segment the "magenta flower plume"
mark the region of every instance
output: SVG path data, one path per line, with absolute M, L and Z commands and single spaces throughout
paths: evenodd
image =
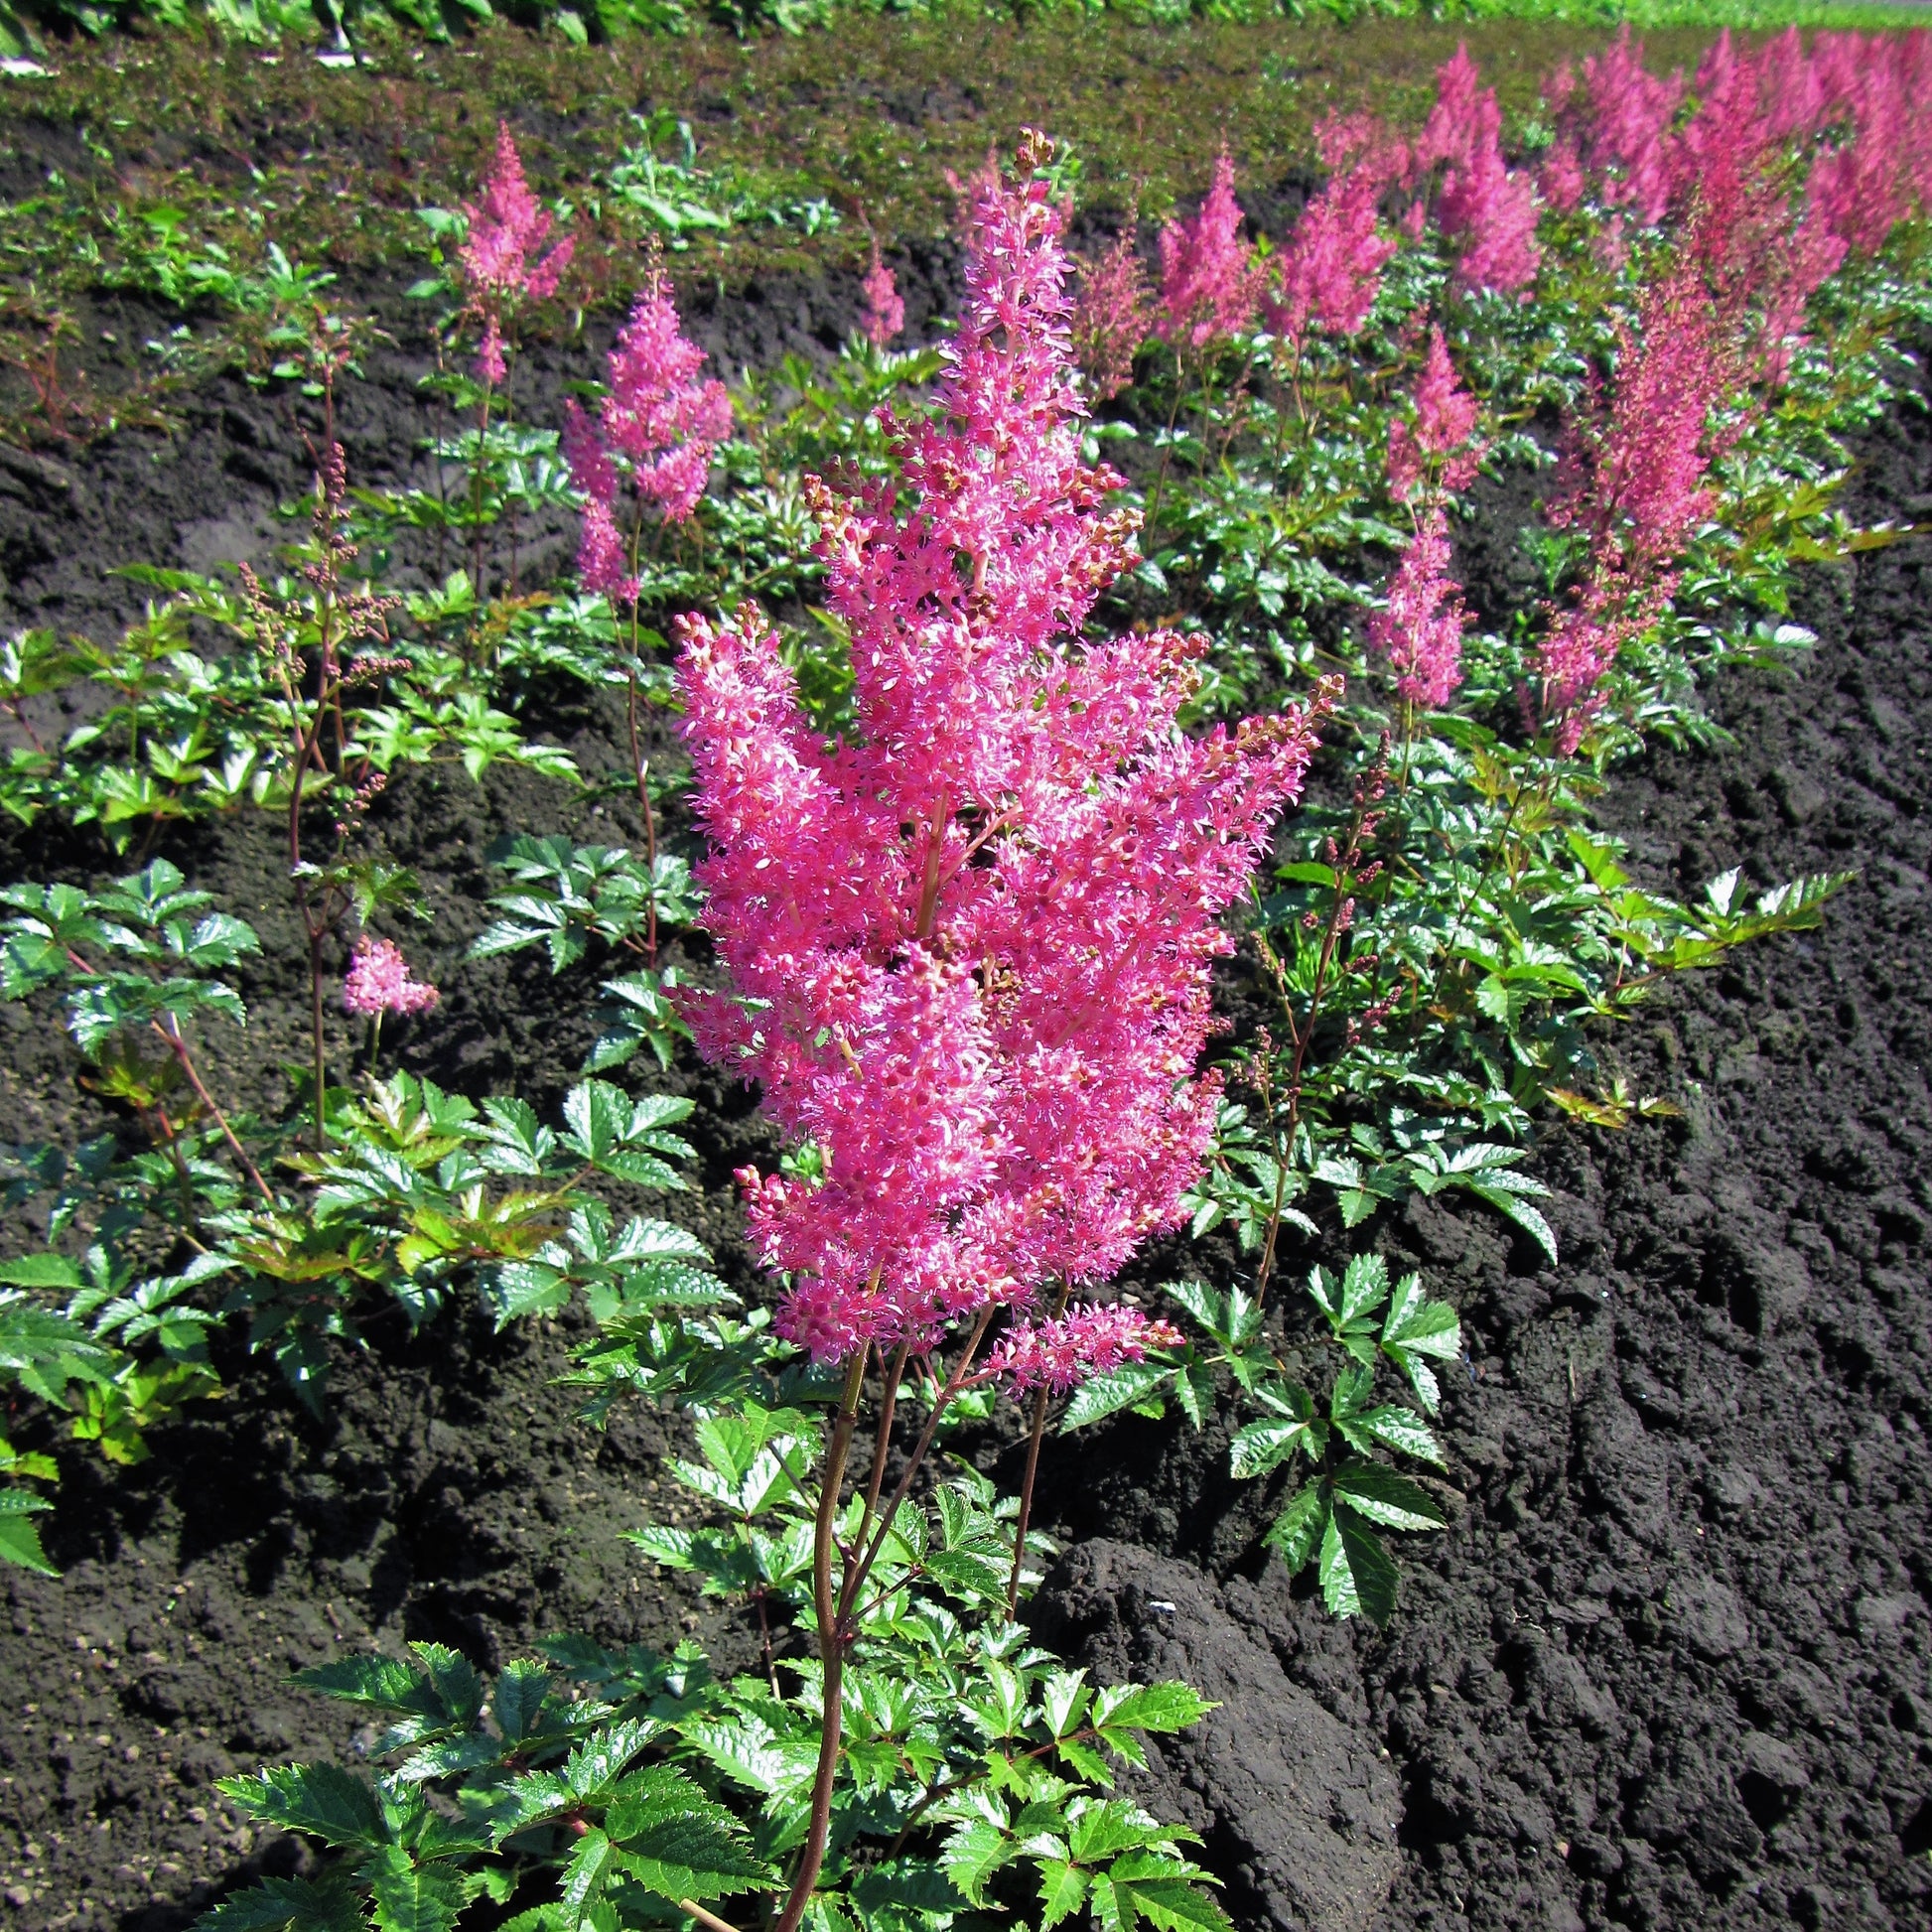
M 1572 753 L 1598 704 L 1596 689 L 1620 649 L 1658 621 L 1676 584 L 1676 565 L 1715 503 L 1710 467 L 1741 431 L 1740 420 L 1723 421 L 1719 412 L 1739 377 L 1736 336 L 1708 289 L 1694 243 L 1688 236 L 1679 263 L 1642 291 L 1635 316 L 1620 327 L 1609 406 L 1574 455 L 1579 480 L 1552 519 L 1585 528 L 1591 538 L 1587 578 L 1577 601 L 1557 619 L 1539 647 L 1540 691 L 1526 712 L 1533 726 L 1555 727 L 1559 753 Z
M 862 321 L 862 330 L 867 340 L 877 348 L 884 348 L 902 331 L 904 324 L 904 304 L 898 293 L 893 270 L 883 261 L 876 237 L 872 243 L 871 267 L 861 283 L 867 305 Z
M 502 319 L 505 312 L 525 300 L 539 300 L 553 294 L 574 250 L 574 239 L 564 235 L 545 255 L 540 252 L 552 228 L 552 216 L 539 206 L 527 187 L 518 151 L 506 123 L 499 122 L 492 163 L 483 182 L 478 204 L 463 204 L 468 229 L 458 251 L 472 312 L 483 321 L 483 332 L 477 364 L 478 374 L 492 384 L 503 379 Z
M 1216 164 L 1208 194 L 1191 220 L 1170 220 L 1159 237 L 1162 278 L 1162 310 L 1155 328 L 1164 341 L 1184 341 L 1196 348 L 1241 332 L 1254 320 L 1263 281 L 1254 263 L 1252 246 L 1242 237 L 1242 216 L 1234 195 L 1234 171 L 1230 155 L 1224 149 Z
M 1659 79 L 1644 67 L 1642 43 L 1633 42 L 1627 22 L 1604 54 L 1583 61 L 1581 78 L 1566 69 L 1548 91 L 1557 112 L 1558 139 L 1541 170 L 1544 192 L 1556 207 L 1575 207 L 1587 194 L 1603 207 L 1625 213 L 1643 227 L 1655 226 L 1669 209 L 1678 160 L 1673 125 L 1685 90 L 1681 73 Z
M 1143 1361 L 1148 1350 L 1180 1347 L 1185 1337 L 1172 1324 L 1119 1305 L 1073 1307 L 1056 1319 L 1022 1324 L 1007 1332 L 989 1358 L 982 1379 L 1004 1381 L 1016 1394 L 1045 1388 L 1056 1396 L 1129 1362 Z
M 1392 490 L 1399 500 L 1410 501 L 1429 483 L 1437 489 L 1451 491 L 1465 487 L 1475 475 L 1483 450 L 1472 442 L 1478 414 L 1477 399 L 1461 387 L 1440 326 L 1432 325 L 1428 356 L 1413 393 L 1414 421 L 1398 415 L 1390 420 L 1388 466 Z
M 1542 257 L 1535 236 L 1537 207 L 1530 177 L 1509 172 L 1500 148 L 1501 113 L 1494 89 L 1479 87 L 1477 71 L 1463 45 L 1438 72 L 1438 97 L 1414 150 L 1414 165 L 1419 171 L 1446 164 L 1435 211 L 1445 238 L 1462 243 L 1455 270 L 1459 287 L 1513 293 L 1533 282 Z
M 1392 580 L 1384 608 L 1372 615 L 1367 627 L 1368 644 L 1396 670 L 1398 692 L 1404 700 L 1435 711 L 1444 707 L 1459 683 L 1461 639 L 1466 621 L 1455 582 L 1449 575 L 1449 552 L 1445 512 L 1440 502 L 1430 505 Z
M 1922 33 L 1901 37 L 1822 36 L 1817 65 L 1830 76 L 1817 78 L 1814 89 L 1835 116 L 1850 122 L 1850 135 L 1815 161 L 1807 191 L 1811 211 L 1826 230 L 1842 239 L 1850 250 L 1870 254 L 1882 246 L 1895 225 L 1932 200 L 1932 111 L 1928 111 L 1926 89 L 1932 85 L 1932 37 Z
M 431 1010 L 440 1002 L 439 990 L 432 984 L 415 980 L 401 951 L 391 942 L 362 935 L 357 939 L 345 977 L 343 997 L 345 1010 L 352 1015 L 374 1018 L 387 1014 L 411 1015 Z
M 688 520 L 702 496 L 716 447 L 730 432 L 733 411 L 723 382 L 698 376 L 706 353 L 684 337 L 669 283 L 655 268 L 608 359 L 609 387 L 595 421 L 573 401 L 567 404 L 562 443 L 577 487 L 587 498 L 578 561 L 582 584 L 623 603 L 635 599 L 638 585 L 629 574 L 617 512 L 621 483 L 627 480 L 642 508 L 652 507 L 666 524 Z
M 1621 571 L 1647 571 L 1677 557 L 1707 516 L 1715 499 L 1708 476 L 1712 462 L 1735 433 L 1715 426 L 1712 416 L 1735 380 L 1734 347 L 1693 262 L 1687 259 L 1641 291 L 1635 317 L 1618 329 L 1615 373 L 1607 415 L 1584 436 L 1587 481 L 1571 497 L 1570 512 L 1589 530 L 1596 551 Z
M 1369 116 L 1328 119 L 1316 132 L 1322 156 L 1331 171 L 1329 180 L 1309 202 L 1283 249 L 1266 305 L 1269 328 L 1296 350 L 1311 321 L 1339 339 L 1354 336 L 1366 324 L 1397 243 L 1378 231 L 1378 207 L 1383 189 L 1406 174 L 1411 163 L 1407 146 Z
M 1078 262 L 1078 293 L 1069 321 L 1072 351 L 1096 401 L 1107 401 L 1132 385 L 1134 357 L 1155 330 L 1155 312 L 1146 271 L 1137 246 L 1135 214 L 1133 210 L 1112 244 L 1097 258 Z
M 688 1008 L 703 1050 L 762 1086 L 765 1107 L 824 1154 L 821 1185 L 748 1176 L 748 1211 L 765 1263 L 793 1275 L 777 1325 L 823 1361 L 876 1340 L 927 1348 L 956 1317 L 1033 1301 L 1042 1285 L 1103 1282 L 1149 1232 L 1175 1221 L 1212 1128 L 1218 1085 L 1193 1070 L 1210 1023 L 1209 963 L 1229 947 L 1215 920 L 1251 875 L 1275 810 L 1298 795 L 1314 741 L 1314 707 L 1192 740 L 1176 729 L 1195 646 L 1168 632 L 1089 641 L 1083 629 L 1099 594 L 1130 561 L 1136 517 L 1107 503 L 1117 478 L 1080 460 L 1081 401 L 1071 367 L 1062 215 L 1035 172 L 1052 150 L 1029 136 L 1016 181 L 979 177 L 968 243 L 966 304 L 930 415 L 887 424 L 903 483 L 875 479 L 844 498 L 815 483 L 828 603 L 850 631 L 857 732 L 829 749 L 804 715 L 770 629 L 751 607 L 724 625 L 687 618 L 680 672 L 698 817 L 711 841 L 705 914 L 730 990 Z

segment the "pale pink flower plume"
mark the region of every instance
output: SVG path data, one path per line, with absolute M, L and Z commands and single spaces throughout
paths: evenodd
M 1539 213 L 1530 177 L 1508 171 L 1500 146 L 1501 113 L 1494 89 L 1479 87 L 1477 71 L 1463 45 L 1438 72 L 1438 97 L 1414 150 L 1413 167 L 1420 172 L 1445 163 L 1435 213 L 1446 240 L 1462 243 L 1455 268 L 1457 284 L 1466 290 L 1520 291 L 1535 279 L 1542 255 L 1534 234 Z
M 1034 171 L 1051 150 L 1030 136 L 1015 180 L 979 177 L 968 243 L 966 304 L 930 415 L 886 423 L 904 484 L 876 479 L 851 497 L 814 485 L 829 606 L 850 629 L 857 731 L 830 748 L 802 713 L 772 632 L 749 606 L 725 625 L 687 618 L 680 673 L 697 816 L 711 840 L 705 915 L 730 992 L 688 1006 L 703 1050 L 760 1086 L 772 1116 L 825 1154 L 820 1186 L 748 1175 L 748 1213 L 764 1262 L 793 1276 L 777 1325 L 822 1361 L 874 1340 L 929 1348 L 952 1319 L 999 1306 L 1030 1307 L 1041 1286 L 1105 1281 L 1149 1232 L 1175 1223 L 1212 1130 L 1219 1086 L 1193 1069 L 1210 1022 L 1209 967 L 1230 945 L 1216 917 L 1245 887 L 1276 809 L 1298 795 L 1315 738 L 1310 709 L 1192 740 L 1176 728 L 1196 646 L 1166 632 L 1087 640 L 1083 628 L 1100 593 L 1133 558 L 1134 513 L 1108 507 L 1117 478 L 1080 460 L 1082 407 L 1071 369 L 1062 214 Z
M 1068 323 L 1073 353 L 1095 400 L 1107 401 L 1132 385 L 1134 357 L 1155 330 L 1155 313 L 1147 275 L 1137 247 L 1135 216 L 1133 211 L 1110 247 L 1095 259 L 1078 261 L 1078 294 Z
M 716 446 L 730 434 L 733 411 L 723 382 L 698 376 L 706 353 L 684 337 L 669 282 L 655 268 L 608 359 L 609 385 L 595 420 L 573 400 L 567 404 L 562 442 L 576 487 L 587 497 L 578 561 L 580 582 L 622 603 L 634 600 L 638 588 L 627 567 L 616 509 L 622 482 L 667 524 L 688 520 L 703 494 Z
M 1483 448 L 1472 441 L 1478 416 L 1477 398 L 1461 387 L 1441 327 L 1432 324 L 1428 355 L 1413 392 L 1414 419 L 1396 415 L 1388 427 L 1388 469 L 1392 490 L 1399 500 L 1410 501 L 1428 483 L 1436 489 L 1451 491 L 1465 487 L 1476 474 Z
M 874 347 L 883 349 L 900 333 L 904 325 L 904 307 L 892 269 L 883 261 L 876 237 L 872 244 L 871 268 L 861 283 L 867 305 L 862 321 L 862 332 Z
M 477 373 L 492 385 L 504 377 L 501 320 L 503 309 L 524 300 L 540 300 L 553 294 L 574 250 L 574 239 L 565 235 L 545 255 L 540 252 L 554 224 L 527 188 L 519 154 L 506 122 L 499 122 L 492 163 L 483 182 L 478 204 L 463 204 L 468 226 L 457 254 L 469 285 L 471 308 L 484 321 Z
M 1017 1394 L 1043 1388 L 1056 1396 L 1125 1364 L 1144 1360 L 1148 1350 L 1182 1347 L 1185 1337 L 1172 1324 L 1119 1305 L 1075 1306 L 1053 1320 L 1020 1323 L 1005 1334 L 991 1355 L 981 1379 L 1003 1381 Z
M 432 984 L 415 980 L 401 951 L 392 942 L 363 934 L 357 939 L 345 977 L 343 997 L 345 1010 L 352 1015 L 375 1018 L 387 1014 L 413 1015 L 431 1010 L 440 1002 L 439 990 Z
M 1230 155 L 1224 149 L 1216 164 L 1209 190 L 1193 218 L 1167 222 L 1159 238 L 1162 279 L 1162 310 L 1155 328 L 1164 341 L 1185 341 L 1196 348 L 1241 332 L 1253 321 L 1261 295 L 1262 277 L 1253 260 L 1253 248 L 1242 236 L 1243 218 L 1234 195 L 1234 171 Z
M 1402 699 L 1435 711 L 1444 707 L 1460 681 L 1460 649 L 1466 619 L 1459 600 L 1459 588 L 1449 574 L 1449 553 L 1445 512 L 1440 502 L 1428 507 L 1390 585 L 1384 608 L 1370 617 L 1366 635 L 1371 648 L 1387 659 L 1397 675 L 1397 689 Z

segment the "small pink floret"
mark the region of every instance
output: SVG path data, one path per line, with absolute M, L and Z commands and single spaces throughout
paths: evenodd
M 402 953 L 392 942 L 364 934 L 357 939 L 345 978 L 343 997 L 345 1010 L 352 1015 L 375 1018 L 385 1014 L 415 1015 L 435 1008 L 441 997 L 435 985 L 415 980 Z
M 1003 1380 L 1016 1394 L 1044 1388 L 1055 1396 L 1130 1362 L 1144 1361 L 1148 1350 L 1180 1347 L 1185 1339 L 1173 1325 L 1120 1305 L 1091 1305 L 1071 1308 L 1058 1319 L 1019 1324 L 1004 1336 L 987 1363 L 988 1378 Z

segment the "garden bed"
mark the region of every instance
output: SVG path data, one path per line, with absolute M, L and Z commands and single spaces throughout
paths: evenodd
M 1399 1618 L 1387 1634 L 1335 1623 L 1255 1549 L 1272 1498 L 1225 1476 L 1225 1436 L 1130 1420 L 1048 1447 L 1040 1506 L 1056 1537 L 1120 1539 L 1211 1571 L 1235 1619 L 1400 1779 L 1399 1860 L 1378 1925 L 1914 1924 L 1932 1899 L 1932 1697 L 1924 1378 L 1932 1344 L 1924 1179 L 1932 1007 L 1919 966 L 1932 853 L 1932 653 L 1921 538 L 1807 578 L 1801 615 L 1822 641 L 1789 683 L 1733 674 L 1715 696 L 1734 748 L 1653 756 L 1616 777 L 1600 810 L 1658 882 L 1680 887 L 1735 863 L 1762 881 L 1847 865 L 1861 875 L 1818 934 L 1776 941 L 1669 994 L 1611 1045 L 1635 1085 L 1678 1103 L 1682 1120 L 1555 1134 L 1539 1154 L 1565 1255 L 1560 1271 L 1486 1215 L 1418 1202 L 1378 1238 L 1458 1302 L 1471 1357 L 1447 1383 L 1445 1432 L 1466 1510 L 1449 1532 L 1411 1546 Z M 283 1676 L 357 1644 L 435 1638 L 492 1665 L 559 1628 L 660 1645 L 691 1631 L 728 1661 L 750 1638 L 617 1541 L 658 1497 L 664 1427 L 637 1409 L 598 1436 L 555 1382 L 568 1332 L 489 1325 L 459 1308 L 413 1339 L 392 1319 L 341 1361 L 325 1422 L 304 1414 L 271 1370 L 226 1358 L 229 1395 L 155 1433 L 153 1459 L 128 1471 L 69 1453 L 49 1543 L 62 1583 L 11 1573 L 0 1671 L 14 1691 L 1 1876 L 11 1925 L 170 1929 L 246 1871 L 298 1869 L 300 1842 L 238 1825 L 211 1780 L 266 1759 L 355 1755 L 369 1734 Z M 146 558 L 191 562 L 300 486 L 286 439 L 240 383 L 198 398 L 176 443 L 128 436 L 65 462 L 13 459 L 11 620 L 99 621 L 97 567 Z M 554 980 L 533 962 L 457 963 L 484 917 L 483 847 L 506 829 L 600 830 L 537 779 L 491 776 L 483 787 L 417 776 L 380 807 L 387 848 L 424 875 L 437 917 L 425 950 L 448 997 L 404 1041 L 403 1064 L 459 1085 L 511 1084 L 541 1107 L 560 1096 L 589 1042 L 590 971 Z M 743 1090 L 682 1059 L 669 1084 L 696 1100 L 703 1191 L 669 1208 L 718 1246 L 734 1284 L 758 1293 L 733 1206 L 732 1169 L 776 1146 Z M 265 830 L 221 822 L 163 845 L 269 932 L 282 914 L 277 847 Z M 72 1135 L 69 1049 L 9 1007 L 4 1072 L 8 1130 L 23 1141 Z M 701 314 L 695 329 L 722 348 L 835 336 L 855 297 L 835 280 Z M 1909 405 L 1864 440 L 1860 520 L 1916 515 L 1932 490 L 1932 434 Z M 350 392 L 349 457 L 372 480 L 406 467 L 420 409 L 402 352 Z M 264 973 L 250 984 L 249 1058 L 263 1068 L 300 1055 L 305 989 Z M 617 755 L 618 710 L 563 703 L 545 722 L 592 768 Z M 90 853 L 13 832 L 8 876 L 85 875 Z M 1218 1834 L 1238 1919 L 1245 1846 L 1237 1818 Z
M 1406 1541 L 1401 1605 L 1388 1629 L 1338 1622 L 1259 1543 L 1293 1483 L 1232 1480 L 1226 1428 L 1125 1417 L 1046 1445 L 1036 1512 L 1068 1553 L 1035 1605 L 1036 1626 L 1097 1670 L 1191 1678 L 1259 1728 L 1254 1748 L 1162 1742 L 1142 1790 L 1197 1829 L 1241 1932 L 1287 1927 L 1912 1926 L 1932 1908 L 1932 1504 L 1927 1471 L 1932 1004 L 1919 963 L 1932 894 L 1932 539 L 1908 536 L 1804 575 L 1793 616 L 1819 637 L 1791 675 L 1725 672 L 1708 700 L 1732 742 L 1708 752 L 1653 749 L 1617 768 L 1595 809 L 1648 885 L 1687 897 L 1732 865 L 1755 887 L 1849 867 L 1858 874 L 1816 931 L 1772 939 L 1671 984 L 1603 1047 L 1604 1070 L 1677 1111 L 1622 1128 L 1551 1127 L 1534 1155 L 1563 1263 L 1481 1205 L 1415 1198 L 1355 1235 L 1456 1304 L 1467 1355 L 1442 1370 L 1451 1527 Z M 758 1630 L 619 1540 L 642 1520 L 692 1520 L 665 1468 L 683 1425 L 633 1404 L 596 1433 L 559 1377 L 587 1316 L 492 1325 L 463 1296 L 415 1336 L 392 1304 L 336 1360 L 320 1417 L 227 1336 L 213 1348 L 226 1393 L 150 1432 L 151 1459 L 118 1469 L 23 1415 L 5 1433 L 62 1464 L 46 1539 L 60 1582 L 9 1569 L 0 1667 L 15 1717 L 0 1753 L 0 1925 L 171 1932 L 242 1878 L 314 1871 L 306 1842 L 244 1823 L 213 1781 L 268 1761 L 367 1759 L 376 1728 L 285 1681 L 292 1668 L 431 1638 L 493 1670 L 561 1629 L 660 1648 L 695 1635 L 722 1670 L 754 1664 Z M 308 479 L 305 405 L 223 373 L 171 396 L 175 434 L 125 430 L 79 450 L 0 451 L 0 620 L 111 635 L 147 595 L 109 568 L 267 558 Z M 447 768 L 406 770 L 369 813 L 381 849 L 419 874 L 435 920 L 411 951 L 444 991 L 439 1010 L 385 1035 L 390 1062 L 464 1092 L 514 1091 L 551 1119 L 595 1037 L 596 967 L 550 974 L 536 953 L 466 961 L 502 880 L 483 855 L 498 836 L 525 830 L 641 846 L 645 830 L 622 792 L 588 797 L 502 763 L 475 784 Z M 152 843 L 262 933 L 265 951 L 235 971 L 251 1021 L 208 1044 L 217 1084 L 250 1091 L 307 1052 L 308 987 L 281 840 L 266 819 L 234 813 Z M 850 260 L 790 246 L 755 273 L 721 250 L 681 292 L 689 329 L 727 370 L 833 351 L 862 310 Z M 724 1280 L 754 1303 L 772 1299 L 746 1239 L 733 1173 L 780 1150 L 753 1095 L 685 1050 L 647 1085 L 693 1102 L 694 1188 L 650 1203 L 711 1246 Z M 406 279 L 346 251 L 351 295 L 385 324 L 341 416 L 351 479 L 375 486 L 417 480 L 430 355 Z M 0 1094 L 8 1140 L 73 1146 L 95 1108 L 45 1009 L 0 1004 Z M 1915 522 L 1932 506 L 1932 435 L 1917 378 L 1863 438 L 1848 509 L 1859 525 Z M 1454 534 L 1471 605 L 1499 625 L 1512 599 L 1521 492 L 1483 482 Z M 528 692 L 523 722 L 599 773 L 625 759 L 622 698 L 558 679 Z M 46 818 L 0 842 L 4 881 L 111 878 L 97 840 Z M 595 316 L 586 342 L 534 345 L 515 366 L 517 415 L 548 424 L 610 337 Z M 892 250 L 914 338 L 957 307 L 957 248 L 936 236 Z M 110 350 L 167 331 L 175 311 L 96 290 L 79 319 Z M 1243 1264 L 1220 1233 L 1138 1258 L 1129 1290 Z M 557 516 L 522 533 L 533 581 L 568 563 L 575 521 Z M 1300 176 L 1249 197 L 1274 232 L 1306 189 Z M 972 1439 L 981 1464 L 1018 1477 L 1010 1435 Z M 709 944 L 684 934 L 665 957 L 702 975 Z M 346 1067 L 358 1033 L 332 1012 L 329 1051 Z M 927 90 L 905 124 L 957 130 Z M 1288 1240 L 1286 1270 L 1345 1253 Z M 655 713 L 643 748 L 659 765 L 676 747 Z M 674 808 L 667 841 L 696 851 Z

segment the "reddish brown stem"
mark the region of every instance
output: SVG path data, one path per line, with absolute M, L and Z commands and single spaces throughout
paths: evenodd
M 1024 1564 L 1026 1543 L 1049 1398 L 1049 1391 L 1044 1384 L 1035 1392 L 1032 1411 L 1028 1451 L 1016 1525 L 1013 1563 L 1009 1581 L 1008 1613 L 1010 1622 L 1016 1617 Z M 1056 1320 L 1063 1316 L 1070 1292 L 1070 1285 L 1062 1283 L 1054 1305 L 1052 1318 Z
M 867 1353 L 862 1347 L 852 1358 L 824 1468 L 815 1532 L 814 1596 L 822 1670 L 821 1741 L 813 1788 L 809 1824 L 789 1896 L 774 1926 L 774 1932 L 796 1932 L 817 1882 L 829 1834 L 832 1799 L 842 1740 L 842 1679 L 846 1645 L 832 1580 L 839 1494 L 863 1390 Z
M 205 1084 L 177 1025 L 172 1020 L 165 1028 L 159 1020 L 152 1022 L 153 1029 L 167 1043 L 191 1086 L 216 1123 L 235 1158 L 267 1204 L 272 1208 L 276 1205 L 275 1197 L 238 1140 L 226 1118 Z

